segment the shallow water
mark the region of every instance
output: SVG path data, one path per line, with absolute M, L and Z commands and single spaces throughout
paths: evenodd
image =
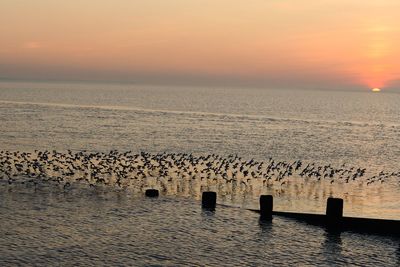
M 400 244 L 398 239 L 345 232 L 340 234 L 330 233 L 321 228 L 277 217 L 270 223 L 260 223 L 258 214 L 242 209 L 218 206 L 215 212 L 201 210 L 199 201 L 178 197 L 161 197 L 157 199 L 150 199 L 119 192 L 82 189 L 67 193 L 50 189 L 34 192 L 1 187 L 0 211 L 1 217 L 0 238 L 0 265 L 5 266 L 15 265 L 110 266 L 122 265 L 149 266 L 282 266 L 341 266 L 345 265 L 362 266 L 398 266 L 400 262 Z
M 139 85 L 26 83 L 0 83 L 1 149 L 14 150 L 27 150 L 40 149 L 106 151 L 114 149 L 152 152 L 156 153 L 164 151 L 181 153 L 186 152 L 205 154 L 215 153 L 220 155 L 237 154 L 247 158 L 265 159 L 271 156 L 280 160 L 309 160 L 327 163 L 344 163 L 363 166 L 372 166 L 380 170 L 399 170 L 400 132 L 400 94 L 390 93 L 373 94 L 369 92 L 358 92 L 299 90 L 169 87 L 152 87 Z
M 258 208 L 259 196 L 267 194 L 275 196 L 275 210 L 324 213 L 326 199 L 333 196 L 343 198 L 345 202 L 344 215 L 351 216 L 360 216 L 392 218 L 400 218 L 399 203 L 390 201 L 397 199 L 390 194 L 397 189 L 396 184 L 392 187 L 391 183 L 400 176 L 400 173 L 391 174 L 381 173 L 372 177 L 367 169 L 362 170 L 344 166 L 336 167 L 305 164 L 299 161 L 291 162 L 276 162 L 272 159 L 265 161 L 244 160 L 232 155 L 225 158 L 217 155 L 197 156 L 171 153 L 153 154 L 147 153 L 133 154 L 129 152 L 90 153 L 84 152 L 74 153 L 70 152 L 62 153 L 55 151 L 36 151 L 31 153 L 0 151 L 0 185 L 21 190 L 31 190 L 46 187 L 48 183 L 52 183 L 65 192 L 71 192 L 77 185 L 89 188 L 101 188 L 112 191 L 125 191 L 135 194 L 142 195 L 147 188 L 159 189 L 162 195 L 190 197 L 194 199 L 199 199 L 203 191 L 215 191 L 218 195 L 218 202 L 223 204 L 248 208 Z
M 226 157 L 231 154 L 236 154 L 246 160 L 266 161 L 271 157 L 277 161 L 314 163 L 318 166 L 330 165 L 339 168 L 345 164 L 346 168 L 367 168 L 366 175 L 355 182 L 346 183 L 341 180 L 329 181 L 303 180 L 300 184 L 293 182 L 267 189 L 254 185 L 251 193 L 234 198 L 227 196 L 225 203 L 236 206 L 255 207 L 259 193 L 266 193 L 275 195 L 277 209 L 310 212 L 324 212 L 326 198 L 330 196 L 345 198 L 345 215 L 400 219 L 400 179 L 396 175 L 385 178 L 383 183 L 376 177 L 381 173 L 399 173 L 400 166 L 400 95 L 393 92 L 374 93 L 353 91 L 289 90 L 270 89 L 163 87 L 132 85 L 61 83 L 21 83 L 1 82 L 0 87 L 0 150 L 32 152 L 36 150 L 56 150 L 64 153 L 68 150 L 74 151 L 107 152 L 111 150 L 158 153 L 165 151 L 171 153 L 192 153 L 199 156 L 206 156 L 213 153 Z M 378 181 L 370 183 L 370 179 Z M 201 188 L 194 186 L 197 191 Z
M 399 239 L 346 232 L 339 234 L 329 233 L 325 229 L 277 217 L 270 223 L 260 223 L 258 215 L 244 208 L 257 208 L 259 194 L 273 194 L 275 210 L 323 213 L 327 196 L 344 197 L 344 215 L 400 219 L 400 181 L 397 175 L 390 174 L 400 172 L 400 95 L 395 93 L 372 94 L 368 92 L 340 91 L 170 87 L 129 85 L 58 83 L 12 83 L 0 82 L 0 192 L 0 265 L 67 265 L 205 266 L 278 266 L 282 265 L 305 266 L 353 265 L 358 266 L 400 266 Z M 70 173 L 68 157 L 50 164 L 47 159 L 39 160 L 41 178 L 23 173 L 37 158 L 37 151 L 57 150 L 61 156 L 86 150 L 85 155 L 95 153 L 107 159 L 108 152 L 115 149 L 122 151 L 176 154 L 191 153 L 197 158 L 217 154 L 223 159 L 236 154 L 243 159 L 238 164 L 252 160 L 260 162 L 291 162 L 302 160 L 303 164 L 343 170 L 332 178 L 302 177 L 298 171 L 282 180 L 275 180 L 278 173 L 270 174 L 272 182 L 265 183 L 265 177 L 244 177 L 242 171 L 233 179 L 231 165 L 226 172 L 204 177 L 200 174 L 190 178 L 186 174 L 193 168 L 205 169 L 202 165 L 185 166 L 188 170 L 176 173 L 178 163 L 172 160 L 167 177 L 155 176 L 157 161 L 146 163 L 139 178 L 136 168 L 116 184 L 115 177 L 126 161 L 118 156 L 118 161 L 101 165 L 112 170 L 101 183 L 94 183 L 91 173 L 98 172 L 98 160 L 77 159 L 74 166 L 85 166 L 82 171 Z M 231 206 L 218 206 L 214 213 L 200 209 L 199 198 L 203 190 L 218 191 L 218 203 Z M 149 187 L 161 189 L 161 197 L 157 199 L 143 198 L 143 191 Z M 365 175 L 354 180 L 345 178 L 359 168 L 366 169 Z M 34 156 L 24 161 L 23 167 L 19 167 L 22 152 L 30 152 Z M 222 159 L 211 161 L 216 167 Z M 141 164 L 129 162 L 130 166 Z

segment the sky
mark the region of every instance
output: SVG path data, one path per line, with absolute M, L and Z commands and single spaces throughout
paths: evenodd
M 346 88 L 356 87 L 369 89 L 374 87 L 395 88 L 400 85 L 400 1 L 396 0 L 235 0 L 77 0 L 66 1 L 44 0 L 0 0 L 0 78 L 11 79 L 122 81 L 143 83 L 178 84 L 215 84 L 296 87 Z

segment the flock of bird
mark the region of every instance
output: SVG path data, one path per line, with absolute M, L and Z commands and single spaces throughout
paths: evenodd
M 91 153 L 84 151 L 75 153 L 71 151 L 64 153 L 53 151 L 35 151 L 34 152 L 0 151 L 0 180 L 3 184 L 26 183 L 35 185 L 47 181 L 54 182 L 67 191 L 73 183 L 79 182 L 92 187 L 96 187 L 108 185 L 123 189 L 134 188 L 140 191 L 150 187 L 157 188 L 164 192 L 173 191 L 177 192 L 190 190 L 196 185 L 201 188 L 209 188 L 213 186 L 232 192 L 236 190 L 250 190 L 254 187 L 271 187 L 275 186 L 284 187 L 294 179 L 299 179 L 325 182 L 329 184 L 338 183 L 344 184 L 357 181 L 367 185 L 384 182 L 391 177 L 400 177 L 400 172 L 382 172 L 367 177 L 366 168 L 324 165 L 320 166 L 314 163 L 304 163 L 300 160 L 292 162 L 278 161 L 270 158 L 265 161 L 246 160 L 236 155 L 231 155 L 224 157 L 215 154 L 203 156 L 197 156 L 185 153 L 164 153 L 152 154 L 143 152 L 139 153 L 111 151 L 107 153 Z

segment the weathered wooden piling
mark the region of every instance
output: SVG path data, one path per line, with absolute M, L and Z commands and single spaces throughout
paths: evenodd
M 327 199 L 326 215 L 329 220 L 339 221 L 340 220 L 343 218 L 343 199 L 339 198 L 333 198 L 331 197 Z
M 148 197 L 154 197 L 152 198 L 157 197 L 159 196 L 159 191 L 155 189 L 147 189 L 145 192 L 145 196 Z
M 343 212 L 343 199 L 337 198 L 333 198 L 329 197 L 327 201 L 326 214 L 326 225 L 328 229 L 335 230 L 340 230 L 342 226 Z
M 215 209 L 217 196 L 216 192 L 207 191 L 202 193 L 202 208 L 206 209 L 213 210 Z
M 271 195 L 261 195 L 259 200 L 260 204 L 260 211 L 261 219 L 266 220 L 272 220 L 273 206 L 273 196 Z

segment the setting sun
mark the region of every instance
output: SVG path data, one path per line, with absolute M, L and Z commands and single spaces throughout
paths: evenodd
M 382 90 L 379 88 L 374 88 L 373 87 L 372 92 L 379 92 Z

